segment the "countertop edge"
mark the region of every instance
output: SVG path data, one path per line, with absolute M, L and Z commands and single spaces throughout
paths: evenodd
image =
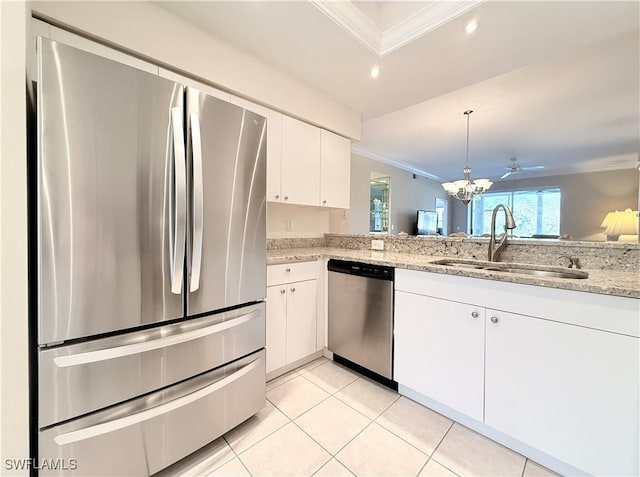
M 613 277 L 617 274 L 630 278 L 633 272 L 618 272 L 587 270 L 591 276 L 586 279 L 566 279 L 534 277 L 515 273 L 505 273 L 484 270 L 455 268 L 430 263 L 447 257 L 405 254 L 393 252 L 328 248 L 314 248 L 310 249 L 284 249 L 268 250 L 267 255 L 267 265 L 311 261 L 324 258 L 360 261 L 366 263 L 390 266 L 397 268 L 496 281 L 591 293 L 628 298 L 640 299 L 640 279 L 631 287 L 621 286 L 609 283 L 597 283 L 608 275 Z

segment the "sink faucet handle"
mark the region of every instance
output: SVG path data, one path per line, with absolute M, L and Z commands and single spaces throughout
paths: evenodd
M 581 268 L 578 257 L 574 257 L 566 255 L 562 255 L 558 257 L 561 259 L 565 258 L 569 260 L 569 263 L 568 268 L 574 268 L 579 269 Z

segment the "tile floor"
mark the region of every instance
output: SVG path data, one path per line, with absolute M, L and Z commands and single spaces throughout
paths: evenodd
M 547 469 L 441 415 L 326 359 L 322 358 L 267 383 L 267 408 L 208 446 L 198 459 L 185 464 L 178 472 L 183 475 L 234 476 L 491 476 L 544 477 L 557 475 Z

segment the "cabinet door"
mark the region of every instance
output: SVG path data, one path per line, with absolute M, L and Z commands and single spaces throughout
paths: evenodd
M 395 299 L 394 350 L 394 378 L 399 383 L 479 421 L 483 419 L 484 357 L 484 308 L 404 292 L 396 291 Z
M 640 420 L 638 404 L 640 367 L 639 362 L 640 350 L 637 338 L 509 313 L 487 310 L 486 351 L 486 398 L 485 423 L 519 440 L 593 475 L 640 475 L 638 424 Z
M 319 205 L 320 183 L 320 129 L 290 117 L 282 116 L 282 202 L 303 205 Z
M 286 357 L 287 364 L 312 354 L 316 351 L 316 335 L 317 331 L 316 322 L 317 279 L 308 281 L 296 282 L 288 284 L 287 297 L 287 328 L 286 345 L 287 353 Z
M 276 202 L 281 202 L 281 170 L 282 148 L 282 114 L 263 106 L 258 105 L 242 98 L 231 96 L 231 102 L 267 118 L 267 178 L 266 193 L 267 201 Z
M 342 208 L 350 208 L 350 140 L 325 130 L 321 130 L 321 154 L 320 205 L 329 207 Z
M 266 374 L 285 365 L 286 363 L 286 329 L 287 307 L 286 285 L 267 287 L 266 308 Z

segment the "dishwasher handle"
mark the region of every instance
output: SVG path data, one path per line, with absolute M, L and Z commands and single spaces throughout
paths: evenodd
M 367 278 L 394 281 L 394 273 L 395 269 L 393 267 L 356 262 L 330 259 L 327 266 L 328 271 L 333 272 L 347 274 Z

